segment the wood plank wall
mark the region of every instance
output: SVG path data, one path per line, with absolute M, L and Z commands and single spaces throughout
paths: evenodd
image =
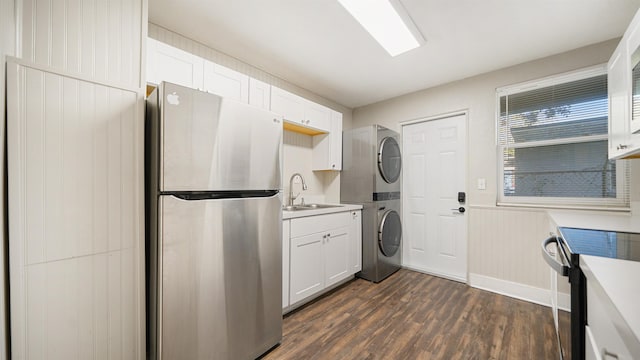
M 9 207 L 9 227 L 11 306 L 11 359 L 89 359 L 108 358 L 143 359 L 145 355 L 144 320 L 144 263 L 143 182 L 144 65 L 147 30 L 147 0 L 17 0 L 11 2 L 16 8 L 7 15 L 13 19 L 12 29 L 15 36 L 15 57 L 9 70 L 8 129 L 10 142 L 8 147 Z

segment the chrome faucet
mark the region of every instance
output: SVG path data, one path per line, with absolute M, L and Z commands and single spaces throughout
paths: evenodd
M 302 191 L 307 190 L 307 186 L 305 181 L 303 177 L 300 173 L 295 173 L 291 176 L 290 180 L 289 189 L 289 199 L 288 203 L 291 207 L 292 206 L 294 201 L 300 194 L 294 196 L 293 193 L 293 181 L 296 176 L 300 177 L 300 178 L 302 182 Z

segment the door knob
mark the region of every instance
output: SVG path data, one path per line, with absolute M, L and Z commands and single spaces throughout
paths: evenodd
M 461 206 L 462 207 L 451 209 L 452 210 L 457 211 L 461 213 L 463 213 L 467 210 L 465 208 Z

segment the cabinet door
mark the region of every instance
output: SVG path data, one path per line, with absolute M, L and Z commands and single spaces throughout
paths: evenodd
M 349 232 L 349 244 L 350 272 L 354 274 L 362 270 L 362 231 L 361 214 L 361 210 L 356 210 L 351 212 L 351 220 Z
M 204 60 L 201 58 L 182 50 L 150 38 L 147 38 L 147 81 L 158 85 L 162 80 L 192 88 L 203 89 L 203 72 Z
M 231 98 L 244 103 L 248 103 L 249 95 L 249 77 L 246 75 L 207 60 L 204 60 L 204 89 L 218 95 Z
M 271 100 L 271 85 L 253 78 L 249 78 L 249 104 L 268 110 L 270 110 Z
M 341 113 L 332 110 L 330 136 L 331 134 L 330 151 L 330 165 L 332 170 L 341 170 L 342 166 L 342 113 Z
M 331 109 L 321 105 L 305 100 L 304 109 L 304 120 L 305 125 L 322 131 L 329 132 L 331 127 Z
M 609 149 L 608 154 L 609 158 L 614 158 L 622 155 L 626 150 L 623 148 L 627 141 L 629 110 L 629 80 L 630 72 L 628 69 L 628 58 L 626 52 L 626 47 L 621 44 L 616 50 L 612 56 L 608 64 L 608 85 L 609 107 Z
M 299 301 L 317 292 L 321 291 L 324 287 L 324 278 L 322 254 L 322 248 L 326 233 L 323 232 L 294 238 L 291 238 L 290 249 L 290 304 L 294 304 Z
M 283 220 L 282 239 L 282 274 L 283 278 L 282 281 L 282 304 L 283 310 L 289 306 L 289 277 L 290 261 L 289 257 L 290 249 L 289 250 L 290 242 L 290 220 Z
M 324 239 L 323 253 L 324 263 L 324 277 L 325 287 L 328 287 L 346 278 L 351 275 L 349 249 L 350 246 L 349 227 L 345 226 L 328 231 Z
M 342 114 L 332 110 L 330 132 L 327 134 L 314 135 L 313 140 L 312 170 L 316 171 L 329 170 L 341 171 L 342 159 Z
M 628 75 L 627 79 L 632 79 L 631 68 L 640 56 L 640 11 L 638 11 L 627 29 L 624 37 L 626 38 L 626 50 L 629 60 L 627 73 Z M 633 109 L 628 118 L 630 134 L 639 133 L 640 135 L 640 114 L 637 114 L 635 120 L 633 114 Z M 640 104 L 636 99 L 640 90 L 640 84 L 635 84 L 637 90 L 634 90 L 630 85 L 629 90 L 630 88 L 631 109 L 637 108 Z M 640 142 L 636 140 L 635 148 L 640 148 Z M 638 69 L 633 77 L 638 79 Z M 640 110 L 635 110 L 636 114 Z M 624 38 L 621 43 L 625 42 Z M 640 67 L 638 64 L 636 68 Z
M 306 100 L 296 95 L 276 87 L 272 85 L 271 92 L 271 111 L 276 113 L 282 115 L 285 120 L 294 123 L 304 125 L 304 108 Z
M 617 330 L 612 318 L 608 314 L 607 306 L 614 306 L 610 303 L 607 305 L 606 295 L 600 286 L 587 277 L 587 312 L 588 326 L 591 336 L 590 340 L 592 348 L 596 349 L 595 352 L 603 359 L 633 359 L 630 353 Z

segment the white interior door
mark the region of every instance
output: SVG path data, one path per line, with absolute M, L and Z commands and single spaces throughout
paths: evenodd
M 461 281 L 467 281 L 467 265 L 466 214 L 457 210 L 466 205 L 458 202 L 458 192 L 466 192 L 466 115 L 457 115 L 450 117 L 417 123 L 404 126 L 402 132 L 404 164 L 403 175 L 403 221 L 404 227 L 403 266 L 410 268 Z

